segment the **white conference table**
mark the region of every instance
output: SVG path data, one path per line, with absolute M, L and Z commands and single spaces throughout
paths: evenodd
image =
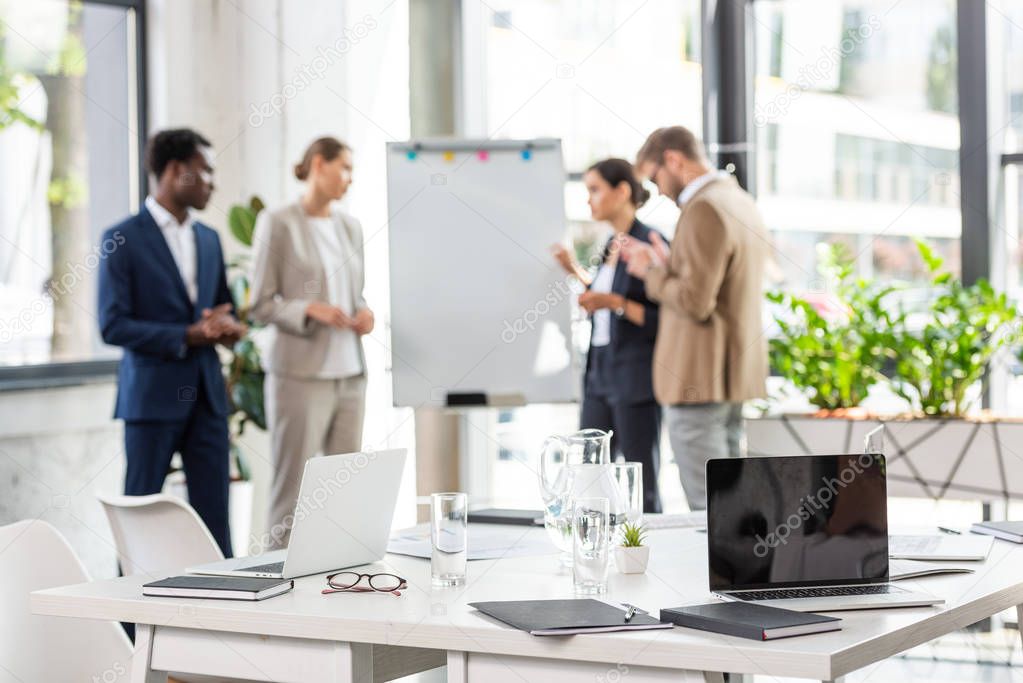
M 831 680 L 1023 603 L 1023 547 L 997 540 L 988 561 L 974 565 L 977 573 L 929 577 L 899 584 L 929 592 L 947 600 L 942 607 L 875 610 L 835 613 L 844 619 L 842 631 L 764 642 L 683 629 L 536 638 L 479 615 L 466 604 L 475 601 L 572 597 L 571 574 L 559 569 L 557 555 L 470 562 L 467 586 L 442 589 L 431 588 L 429 561 L 392 554 L 360 571 L 391 571 L 408 579 L 410 587 L 402 597 L 371 593 L 322 595 L 323 575 L 297 579 L 293 592 L 258 603 L 142 597 L 140 585 L 156 577 L 133 576 L 41 591 L 32 594 L 32 608 L 36 614 L 123 621 L 139 624 L 131 675 L 134 683 L 164 682 L 167 671 L 293 683 L 385 680 L 447 664 L 450 683 L 556 680 L 560 683 L 675 681 L 722 681 L 721 672 Z M 633 603 L 655 614 L 661 608 L 707 601 L 706 535 L 691 529 L 651 531 L 651 561 L 646 575 L 620 575 L 612 569 L 607 600 Z M 519 533 L 545 534 L 543 529 L 505 527 Z

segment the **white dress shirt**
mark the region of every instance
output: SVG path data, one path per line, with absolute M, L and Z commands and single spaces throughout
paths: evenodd
M 720 170 L 712 170 L 694 179 L 684 187 L 677 199 L 677 203 L 680 207 L 685 205 L 696 193 L 700 189 L 708 183 L 719 178 L 725 178 L 730 175 L 728 172 Z
M 339 308 L 347 315 L 354 316 L 356 299 L 349 272 L 349 261 L 354 257 L 354 251 L 344 228 L 333 217 L 317 217 L 307 216 L 317 250 L 325 270 L 328 300 L 330 304 Z M 338 329 L 331 329 L 331 337 L 322 368 L 317 376 L 322 379 L 338 379 L 361 375 L 364 370 L 359 349 L 359 339 L 357 333 L 350 328 Z
M 193 228 L 194 220 L 190 212 L 184 223 L 178 223 L 174 215 L 156 201 L 154 197 L 147 195 L 144 204 L 163 234 L 179 272 L 189 298 L 194 305 L 197 299 L 197 261 L 195 236 Z
M 592 322 L 591 345 L 596 347 L 610 345 L 611 310 L 606 308 L 597 310 L 593 313 Z M 615 268 L 605 263 L 601 265 L 590 287 L 590 291 L 607 294 L 612 291 Z

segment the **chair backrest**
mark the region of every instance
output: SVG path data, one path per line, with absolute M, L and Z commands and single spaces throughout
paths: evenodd
M 41 520 L 28 520 L 0 527 L 0 683 L 12 683 L 26 681 L 97 681 L 127 683 L 130 678 L 132 648 L 123 630 L 116 622 L 31 615 L 29 593 L 33 591 L 90 581 L 87 572 L 69 544 L 53 526 Z
M 126 575 L 139 574 L 154 575 L 168 571 L 180 571 L 186 567 L 223 560 L 223 554 L 207 528 L 193 508 L 178 498 L 163 493 L 144 496 L 100 496 L 99 500 L 107 515 L 113 534 L 122 570 Z

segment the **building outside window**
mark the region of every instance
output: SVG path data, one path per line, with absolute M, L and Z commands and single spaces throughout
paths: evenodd
M 96 320 L 96 276 L 100 261 L 119 245 L 98 243 L 103 229 L 136 210 L 139 198 L 139 93 L 137 87 L 135 9 L 95 3 L 39 0 L 0 4 L 0 366 L 20 366 L 117 358 L 119 352 L 100 341 Z

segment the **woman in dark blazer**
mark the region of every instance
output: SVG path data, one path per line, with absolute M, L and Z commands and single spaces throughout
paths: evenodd
M 652 358 L 658 323 L 658 306 L 647 298 L 643 281 L 628 274 L 625 263 L 619 260 L 620 246 L 625 236 L 649 243 L 653 229 L 636 220 L 636 211 L 650 196 L 636 178 L 632 165 L 625 160 L 612 158 L 594 164 L 584 175 L 592 218 L 610 224 L 615 232 L 605 245 L 597 272 L 592 275 L 578 264 L 563 245 L 555 245 L 554 255 L 563 268 L 587 287 L 578 302 L 592 316 L 592 330 L 584 380 L 581 427 L 615 431 L 612 442 L 613 456 L 643 463 L 644 512 L 661 512 L 658 483 L 661 408 L 654 398 L 652 384 Z

